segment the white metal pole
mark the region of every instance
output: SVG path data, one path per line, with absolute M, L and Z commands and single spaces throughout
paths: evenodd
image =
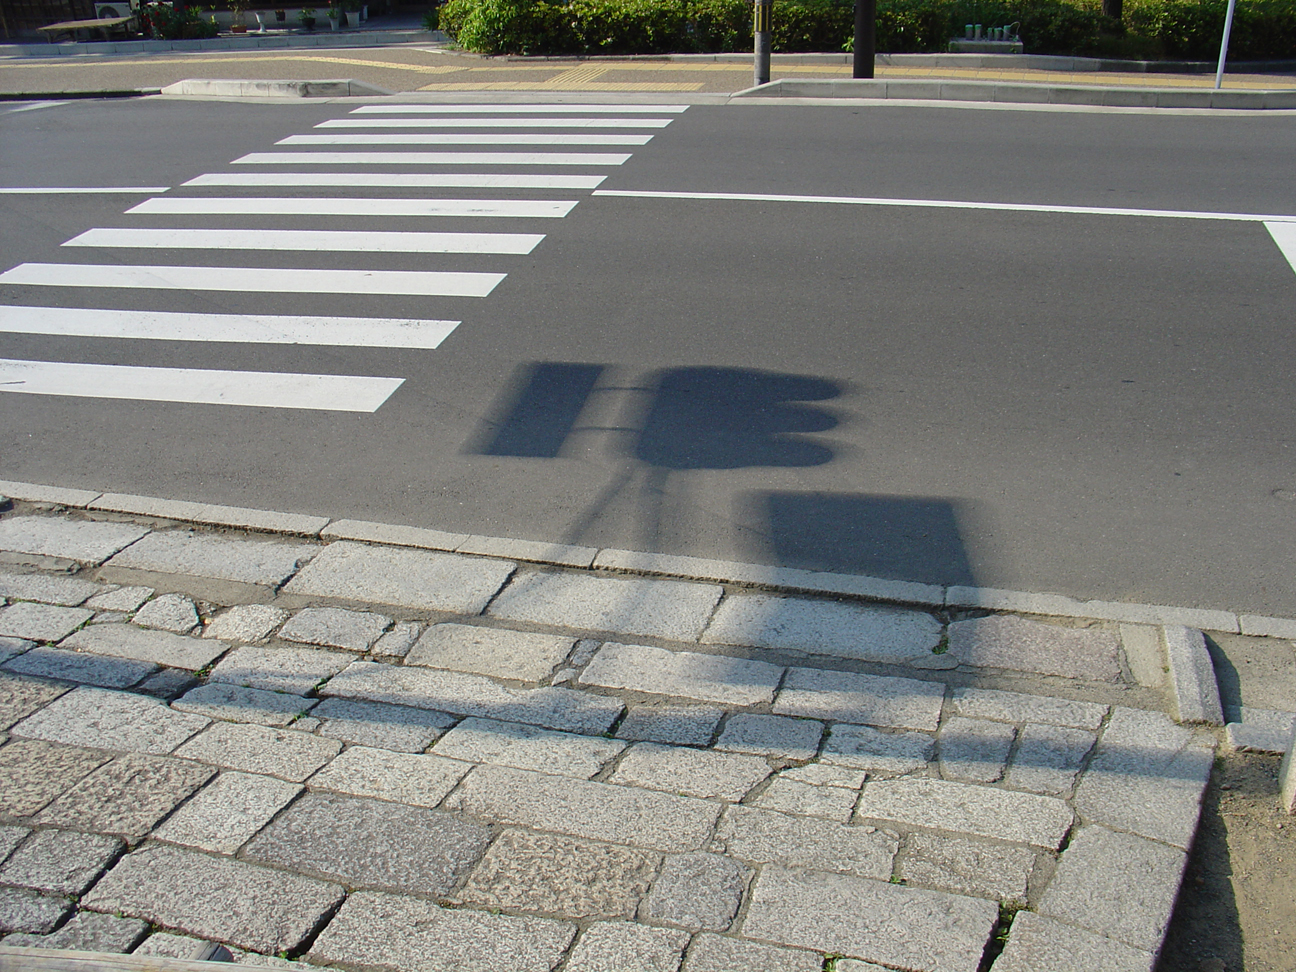
M 1229 41 L 1234 15 L 1236 0 L 1229 0 L 1224 27 L 1214 87 L 1218 90 L 1222 87 L 1222 79 L 1224 71 Z

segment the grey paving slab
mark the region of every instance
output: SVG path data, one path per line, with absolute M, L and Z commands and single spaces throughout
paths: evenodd
M 1121 624 L 1119 628 L 1122 647 L 1131 673 L 1139 684 L 1151 688 L 1162 688 L 1166 677 L 1164 652 L 1159 629 L 1149 625 Z
M 661 855 L 650 851 L 554 835 L 507 829 L 500 835 L 471 874 L 458 898 L 463 902 L 484 908 L 559 914 L 573 918 L 621 917 L 632 918 L 661 864 Z
M 254 643 L 264 641 L 288 616 L 288 612 L 270 605 L 252 604 L 234 606 L 214 618 L 205 628 L 202 636 L 238 643 Z
M 98 878 L 125 848 L 123 842 L 113 837 L 59 830 L 44 830 L 34 833 L 0 868 L 0 883 L 21 886 L 41 891 L 68 896 L 80 895 Z
M 950 625 L 948 652 L 970 666 L 1008 669 L 1097 681 L 1116 681 L 1120 680 L 1119 641 L 1113 633 L 1101 627 L 1074 628 L 1042 623 L 1008 615 L 994 615 L 989 617 L 956 622 Z
M 1107 712 L 1107 706 L 1095 703 L 1043 697 L 997 690 L 965 687 L 951 690 L 949 707 L 952 714 L 973 718 L 1015 723 L 1031 723 L 1097 730 Z
M 905 883 L 995 900 L 1018 907 L 1026 907 L 1029 881 L 1037 854 L 1029 848 L 918 832 L 908 835 L 898 861 L 897 874 Z
M 144 604 L 134 615 L 133 622 L 142 627 L 167 631 L 183 635 L 189 634 L 198 626 L 200 619 L 195 605 L 192 599 L 182 594 L 164 594 Z
M 28 889 L 12 888 L 0 888 L 0 932 L 22 932 L 36 934 L 46 934 L 53 930 L 73 908 L 72 902 L 60 896 L 42 894 Z
M 209 720 L 199 716 L 174 711 L 156 700 L 136 695 L 88 687 L 82 687 L 56 700 L 14 726 L 12 731 L 17 735 L 59 743 L 142 753 L 167 754 L 209 724 Z
M 99 611 L 128 613 L 133 613 L 156 592 L 153 588 L 141 586 L 126 586 L 95 595 L 86 602 L 85 606 Z
M 197 686 L 172 703 L 174 709 L 199 715 L 216 720 L 254 723 L 269 726 L 284 727 L 316 705 L 316 700 L 288 694 L 267 691 L 220 683 L 210 683 Z
M 30 828 L 18 826 L 0 826 L 0 863 L 4 862 L 14 850 L 31 831 Z
M 36 740 L 14 739 L 0 749 L 0 777 L 5 781 L 0 790 L 0 812 L 11 817 L 31 817 L 111 758 L 111 753 L 78 747 L 58 745 Z
M 4 938 L 4 946 L 27 947 L 105 953 L 129 953 L 148 933 L 148 924 L 141 920 L 91 912 L 80 912 L 67 921 L 60 929 L 48 935 L 12 935 Z
M 834 786 L 819 786 L 795 780 L 780 777 L 773 780 L 749 804 L 753 806 L 794 815 L 821 817 L 843 823 L 850 821 L 858 795 L 856 791 Z
M 474 823 L 426 809 L 336 794 L 309 793 L 293 804 L 243 850 L 244 858 L 339 881 L 349 887 L 409 892 L 437 896 L 447 894 L 485 851 L 490 839 L 489 831 Z
M 437 806 L 471 768 L 471 764 L 436 756 L 394 752 L 352 745 L 310 780 L 311 787 L 425 807 Z
M 478 615 L 512 573 L 516 565 L 509 561 L 490 560 L 408 549 L 380 548 L 347 541 L 333 542 L 286 586 L 287 593 L 321 596 L 468 615 Z
M 994 966 L 996 972 L 1035 972 L 1046 969 L 1056 972 L 1152 972 L 1156 961 L 1153 952 L 1130 947 L 1114 940 L 1031 912 L 1019 912 L 1015 917 L 1006 946 Z
M 97 564 L 148 534 L 149 529 L 132 524 L 69 519 L 65 517 L 20 516 L 0 520 L 0 550 L 70 559 L 84 563 Z
M 687 952 L 681 972 L 787 972 L 821 972 L 824 960 L 820 954 L 806 950 L 792 949 L 706 933 L 695 936 Z
M 1213 740 L 1206 733 L 1196 734 L 1175 724 L 1163 713 L 1115 707 L 1091 762 L 1075 791 L 1076 810 L 1088 820 L 1186 848 L 1191 844 L 1200 813 L 1201 798 L 1209 778 L 1213 760 Z
M 893 833 L 865 826 L 844 826 L 827 820 L 794 816 L 746 806 L 729 806 L 726 810 L 718 828 L 713 849 L 738 859 L 759 864 L 775 864 L 850 874 L 884 881 L 890 879 L 899 838 Z
M 391 630 L 378 639 L 372 647 L 372 653 L 375 657 L 398 659 L 404 658 L 419 638 L 423 626 L 416 622 L 397 622 Z
M 756 785 L 769 775 L 770 769 L 765 760 L 758 757 L 640 742 L 632 747 L 623 757 L 608 782 L 630 786 L 637 786 L 692 796 L 738 802 Z
M 320 546 L 287 542 L 232 539 L 194 531 L 176 530 L 153 533 L 114 556 L 109 565 L 172 574 L 177 574 L 277 587 L 297 571 L 300 564 L 307 562 L 321 550 Z
M 195 671 L 206 667 L 227 650 L 228 645 L 221 641 L 187 637 L 166 631 L 148 630 L 129 624 L 103 624 L 88 627 L 69 636 L 61 642 L 61 647 L 98 655 L 104 655 Z
M 234 772 L 223 772 L 182 806 L 158 828 L 154 835 L 157 839 L 231 856 L 255 835 L 282 809 L 302 791 L 303 786 L 270 777 Z
M 517 577 L 492 603 L 489 613 L 496 617 L 547 625 L 663 638 L 681 641 L 697 641 L 723 591 L 719 586 L 660 580 L 610 578 L 572 573 L 531 573 Z
M 938 736 L 940 772 L 945 779 L 979 783 L 989 783 L 997 781 L 1003 776 L 1016 733 L 1013 727 L 1005 724 L 956 716 L 947 720 L 941 727 Z
M 551 919 L 492 914 L 462 909 L 445 909 L 428 900 L 361 891 L 352 895 L 316 940 L 307 956 L 311 962 L 376 966 L 406 972 L 551 972 L 575 936 L 576 926 Z
M 706 705 L 662 703 L 631 706 L 617 730 L 617 736 L 622 739 L 655 742 L 667 744 L 705 746 L 711 741 L 724 713 L 722 708 Z
M 355 662 L 321 688 L 320 694 L 422 708 L 595 735 L 609 730 L 624 709 L 620 700 L 562 688 L 546 687 L 531 689 L 510 688 L 483 676 L 417 667 Z
M 46 807 L 35 819 L 41 824 L 120 835 L 132 840 L 143 837 L 164 817 L 214 775 L 213 768 L 183 760 L 137 753 L 131 753 L 117 758 L 94 771 Z
M 640 908 L 639 917 L 645 921 L 675 925 L 694 931 L 703 930 L 723 931 L 729 928 L 738 910 L 748 881 L 752 873 L 750 869 L 726 857 L 707 853 L 695 852 L 668 856 L 663 863 L 661 871 Z
M 346 610 L 338 608 L 306 608 L 296 613 L 280 630 L 279 637 L 285 640 L 328 647 L 334 647 L 364 653 L 392 623 L 391 618 L 377 613 Z
M 342 747 L 337 741 L 299 732 L 250 724 L 217 722 L 176 751 L 176 756 L 254 774 L 275 776 L 300 783 L 334 757 Z
M 473 763 L 489 763 L 585 779 L 593 778 L 609 762 L 624 750 L 627 744 L 621 741 L 546 730 L 537 727 L 469 717 L 452 729 L 435 744 L 432 753 Z
M 829 764 L 894 775 L 910 773 L 923 768 L 934 757 L 935 737 L 921 732 L 884 732 L 868 726 L 838 724 L 833 726 L 823 748 L 822 761 Z
M 0 636 L 5 636 L 45 642 L 60 640 L 88 621 L 93 615 L 94 611 L 73 607 L 61 607 L 31 602 L 18 602 L 0 610 Z
M 68 686 L 31 678 L 0 672 L 0 730 L 7 729 L 14 724 L 70 690 Z
M 853 674 L 815 669 L 791 668 L 773 706 L 774 713 L 833 721 L 885 727 L 934 731 L 939 721 L 944 691 L 944 685 L 910 679 Z
M 550 776 L 504 767 L 476 766 L 446 802 L 446 808 L 493 821 L 586 838 L 673 852 L 698 849 L 710 834 L 721 807 L 708 801 L 650 790 Z M 581 813 L 572 814 L 570 807 L 581 807 Z
M 428 628 L 406 657 L 406 664 L 453 670 L 505 679 L 537 682 L 547 679 L 555 667 L 565 659 L 575 643 L 573 637 L 521 632 L 457 624 L 437 624 Z
M 1066 921 L 1149 952 L 1158 951 L 1169 922 L 1187 858 L 1184 850 L 1129 834 L 1117 833 L 1095 825 L 1081 828 L 1072 839 L 1036 909 L 1042 915 Z
M 756 880 L 742 930 L 745 936 L 788 945 L 805 947 L 918 972 L 975 972 L 998 915 L 996 903 L 842 875 L 767 867 Z
M 821 787 L 832 787 L 858 790 L 863 784 L 868 775 L 865 770 L 823 762 L 790 767 L 779 772 L 779 778 Z
M 602 687 L 686 698 L 737 706 L 747 706 L 771 702 L 783 673 L 781 666 L 727 656 L 684 651 L 675 652 L 655 647 L 608 642 L 600 649 L 581 675 L 581 683 Z
M 1169 679 L 1178 722 L 1222 726 L 1224 719 L 1213 663 L 1201 631 L 1179 625 L 1166 625 L 1163 629 L 1165 653 L 1169 669 Z
M 864 785 L 855 819 L 881 821 L 1028 844 L 1049 849 L 1059 848 L 1073 821 L 1073 814 L 1065 802 L 1051 797 L 934 779 L 905 777 L 888 780 L 871 780 Z
M 310 711 L 313 716 L 321 721 L 319 734 L 361 746 L 411 753 L 421 753 L 455 722 L 455 717 L 439 712 L 380 703 L 358 702 L 340 698 L 327 698 Z
M 164 668 L 151 675 L 137 686 L 137 690 L 160 700 L 171 702 L 199 684 L 199 680 L 194 673 L 182 669 Z
M 72 606 L 80 605 L 88 599 L 102 594 L 110 589 L 102 585 L 72 577 L 53 577 L 37 574 L 22 574 L 0 573 L 0 597 L 15 601 L 32 601 L 55 605 Z M 94 608 L 98 605 L 87 605 Z
M 940 641 L 942 626 L 931 614 L 879 605 L 753 594 L 730 596 L 720 606 L 702 638 L 703 642 L 801 651 L 810 654 L 875 661 L 898 661 L 930 651 Z
M 1004 780 L 1008 787 L 1054 796 L 1067 796 L 1072 789 L 1084 759 L 1093 747 L 1096 735 L 1088 730 L 1030 724 L 1023 729 L 1018 742 L 1018 747 Z
M 580 936 L 565 967 L 572 972 L 677 972 L 689 936 L 685 932 L 662 928 L 655 928 L 627 922 L 598 922 L 587 928 Z
M 270 691 L 304 695 L 313 690 L 323 681 L 341 671 L 354 660 L 354 656 L 344 652 L 313 648 L 244 646 L 234 649 L 212 669 L 208 680 Z
M 1243 706 L 1230 714 L 1230 720 L 1225 728 L 1227 745 L 1231 750 L 1265 752 L 1283 754 L 1288 747 L 1296 727 L 1296 713 L 1251 708 Z M 0 725 L 4 721 L 0 716 Z
M 0 664 L 34 647 L 36 642 L 30 640 L 11 637 L 0 637 Z
M 85 908 L 139 918 L 203 938 L 270 953 L 297 948 L 343 898 L 343 889 L 335 884 L 164 844 L 152 842 L 122 859 L 81 901 Z
M 815 758 L 824 729 L 822 723 L 811 720 L 759 714 L 739 713 L 729 717 L 716 744 L 716 748 L 733 752 L 756 754 L 789 760 L 806 761 Z
M 11 481 L 0 481 L 0 492 L 12 499 L 18 499 L 32 502 L 75 507 L 84 507 L 95 500 L 100 494 L 94 491 L 58 487 L 45 485 Z

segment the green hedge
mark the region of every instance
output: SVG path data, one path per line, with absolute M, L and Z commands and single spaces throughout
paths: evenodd
M 1126 0 L 1123 24 L 1104 17 L 1097 0 L 877 0 L 877 51 L 887 53 L 946 51 L 950 38 L 962 34 L 964 23 L 981 23 L 987 27 L 1016 24 L 1028 52 L 1093 56 L 1211 60 L 1217 55 L 1227 0 Z M 750 51 L 752 5 L 746 0 L 450 0 L 441 9 L 441 26 L 465 49 L 490 54 L 642 54 Z M 852 0 L 775 0 L 772 45 L 779 52 L 839 51 L 848 49 L 854 23 Z M 1296 58 L 1296 0 L 1242 0 L 1236 12 L 1229 53 L 1232 60 Z

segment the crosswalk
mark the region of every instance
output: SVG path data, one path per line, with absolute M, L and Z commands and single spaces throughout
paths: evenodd
M 277 141 L 273 151 L 251 152 L 229 162 L 229 171 L 203 173 L 177 187 L 135 187 L 144 198 L 123 211 L 124 226 L 93 227 L 65 241 L 69 262 L 26 262 L 0 272 L 0 288 L 23 287 L 52 301 L 21 306 L 0 302 L 0 332 L 91 339 L 192 342 L 204 367 L 185 368 L 0 358 L 0 390 L 7 393 L 162 402 L 359 412 L 375 412 L 407 381 L 401 377 L 219 369 L 211 345 L 310 346 L 434 351 L 464 322 L 457 320 L 384 316 L 382 309 L 396 299 L 434 307 L 438 298 L 486 298 L 508 278 L 507 259 L 532 253 L 545 239 L 541 232 L 509 232 L 506 220 L 563 219 L 607 177 L 598 170 L 623 165 L 633 153 L 597 149 L 642 147 L 688 108 L 682 104 L 367 104 Z M 195 298 L 220 293 L 262 295 L 261 306 L 289 313 L 210 313 L 191 310 Z M 413 269 L 374 267 L 374 260 L 409 260 L 411 256 L 459 255 L 448 268 Z M 290 313 L 317 295 L 335 295 L 348 312 L 337 316 Z M 72 306 L 85 290 L 114 306 Z M 422 220 L 452 216 L 454 232 L 440 231 Z M 128 188 L 67 187 L 64 192 L 125 192 Z M 260 266 L 272 256 L 303 266 Z M 0 192 L 41 192 L 40 188 L 0 187 Z

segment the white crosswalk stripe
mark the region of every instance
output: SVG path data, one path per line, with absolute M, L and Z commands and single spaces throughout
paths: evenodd
M 491 165 L 616 166 L 624 164 L 631 156 L 625 153 L 495 152 L 342 152 L 303 151 L 299 152 L 267 152 L 251 153 L 234 160 L 232 164 L 249 165 L 321 164 L 432 165 Z
M 638 113 L 647 114 L 680 114 L 688 109 L 689 105 L 629 104 L 575 104 L 378 104 L 361 106 L 353 110 L 352 115 L 383 114 L 466 114 L 483 115 L 500 114 L 523 115 L 530 114 L 553 115 L 568 113 L 593 115 L 602 114 L 634 115 Z
M 294 135 L 278 140 L 275 145 L 370 145 L 379 144 L 402 145 L 483 145 L 498 144 L 521 145 L 625 145 L 638 146 L 647 144 L 653 136 L 645 135 L 599 134 L 560 134 L 503 133 L 489 134 L 464 133 L 364 133 L 318 134 Z
M 64 247 L 93 247 L 274 250 L 409 253 L 457 253 L 528 254 L 545 238 L 539 234 L 329 231 L 317 230 L 256 230 L 117 228 L 95 228 L 63 243 Z
M 606 176 L 564 175 L 552 174 L 462 173 L 422 172 L 414 173 L 332 172 L 290 172 L 286 173 L 257 172 L 253 173 L 208 173 L 182 183 L 183 187 L 302 188 L 456 188 L 594 190 L 605 181 Z
M 149 199 L 127 210 L 127 214 L 217 214 L 333 216 L 459 216 L 505 218 L 563 218 L 576 205 L 575 201 L 529 200 L 425 199 L 219 197 L 163 197 Z
M 632 119 L 545 117 L 511 118 L 500 117 L 484 118 L 473 118 L 458 116 L 448 116 L 444 118 L 425 118 L 414 120 L 388 120 L 342 119 L 331 120 L 317 124 L 315 128 L 396 127 L 444 128 L 550 128 L 659 129 L 667 127 L 674 120 L 669 118 L 638 118 Z

